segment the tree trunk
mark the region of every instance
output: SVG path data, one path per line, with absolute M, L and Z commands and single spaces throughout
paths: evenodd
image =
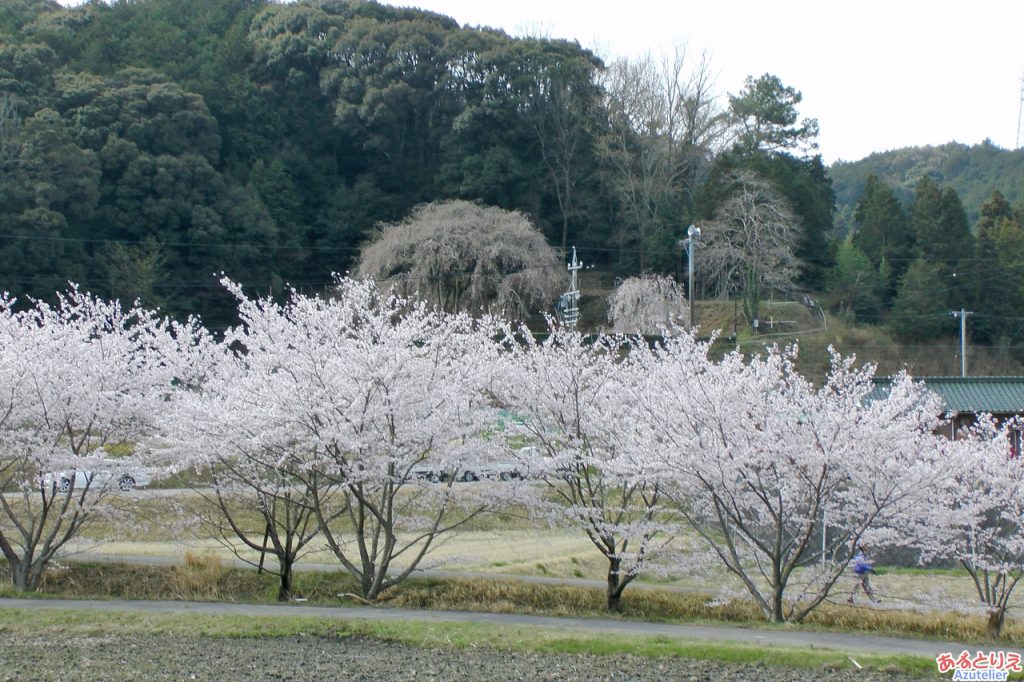
M 369 562 L 364 565 L 361 587 L 363 598 L 369 601 L 374 601 L 379 595 L 383 582 L 383 576 L 378 576 L 378 568 L 376 562 Z
M 755 270 L 751 269 L 745 274 L 746 280 L 745 286 L 741 296 L 743 304 L 743 308 L 749 324 L 753 325 L 755 320 L 759 319 L 760 289 L 760 283 L 759 276 Z
M 989 636 L 994 639 L 998 639 L 1001 635 L 1001 631 L 1005 620 L 1005 606 L 996 605 L 989 612 L 987 624 L 987 632 Z
M 617 585 L 614 585 L 613 580 L 609 577 L 607 595 L 607 608 L 609 612 L 616 613 L 622 613 L 621 592 L 617 589 Z
M 621 562 L 618 558 L 613 559 L 609 558 L 609 568 L 607 576 L 607 607 L 609 612 L 622 613 L 620 579 L 619 571 Z
M 26 591 L 22 585 L 23 579 L 21 575 L 20 566 L 17 564 L 9 564 L 8 567 L 9 576 L 11 584 L 19 591 Z
M 32 562 L 20 561 L 13 565 L 9 565 L 9 569 L 12 583 L 15 588 L 21 592 L 33 592 L 37 591 L 42 578 L 43 566 L 37 566 Z
M 785 617 L 783 608 L 784 604 L 783 599 L 782 589 L 778 588 L 773 591 L 771 607 L 772 607 L 772 612 L 769 620 L 774 623 L 785 623 Z
M 280 580 L 279 589 L 277 597 L 278 601 L 289 601 L 292 595 L 293 571 L 293 565 L 291 561 L 283 560 L 280 566 Z

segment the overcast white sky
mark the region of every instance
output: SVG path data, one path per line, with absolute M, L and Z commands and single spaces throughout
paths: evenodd
M 499 27 L 513 35 L 525 33 L 578 40 L 584 47 L 596 47 L 603 56 L 633 56 L 670 51 L 675 44 L 685 42 L 692 53 L 709 49 L 721 93 L 738 93 L 746 76 L 772 73 L 804 94 L 801 115 L 819 118 L 820 150 L 827 164 L 837 159 L 857 160 L 873 152 L 913 145 L 940 144 L 954 140 L 972 145 L 988 138 L 1003 148 L 1016 148 L 1024 61 L 1024 3 L 1014 0 L 682 0 L 387 0 L 388 4 L 419 7 L 451 16 L 463 25 Z
M 774 74 L 803 93 L 801 115 L 817 117 L 820 125 L 820 150 L 826 162 L 860 159 L 872 152 L 912 145 L 940 144 L 954 140 L 971 145 L 987 138 L 1008 150 L 1016 147 L 1024 56 L 1024 4 L 1017 0 L 706 0 L 517 0 L 509 3 L 486 0 L 390 0 L 387 4 L 415 6 L 449 15 L 463 24 L 499 27 L 512 34 L 527 33 L 574 39 L 605 54 L 629 56 L 670 51 L 675 43 L 685 42 L 691 52 L 710 50 L 720 92 L 737 93 L 747 75 Z

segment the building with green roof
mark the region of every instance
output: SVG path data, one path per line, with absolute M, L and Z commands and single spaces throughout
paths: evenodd
M 1024 376 L 927 376 L 915 378 L 943 399 L 945 415 L 950 421 L 950 436 L 955 437 L 957 430 L 974 422 L 978 414 L 989 413 L 1001 421 L 1017 416 L 1024 416 Z M 887 395 L 893 379 L 887 377 L 876 377 L 874 389 L 868 399 L 881 398 Z

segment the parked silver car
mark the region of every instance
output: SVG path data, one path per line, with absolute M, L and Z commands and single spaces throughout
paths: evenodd
M 65 493 L 72 489 L 72 481 L 76 489 L 84 488 L 88 484 L 94 488 L 106 486 L 112 480 L 116 481 L 116 487 L 123 491 L 130 491 L 137 487 L 146 487 L 151 481 L 150 476 L 142 470 L 132 467 L 128 468 L 124 467 L 122 462 L 107 459 L 102 461 L 104 468 L 93 471 L 79 470 L 72 472 L 61 472 L 53 477 L 59 492 Z

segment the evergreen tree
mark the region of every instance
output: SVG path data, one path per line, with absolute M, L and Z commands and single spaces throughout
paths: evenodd
M 949 318 L 950 305 L 948 291 L 944 283 L 945 269 L 938 264 L 918 258 L 911 264 L 903 278 L 892 311 L 891 329 L 896 336 L 909 341 L 920 341 L 951 333 L 954 327 Z
M 990 197 L 981 207 L 979 220 L 976 225 L 975 234 L 979 237 L 987 230 L 993 227 L 999 218 L 1015 219 L 1014 212 L 1009 202 L 1002 193 L 998 189 L 993 191 Z
M 867 256 L 848 238 L 839 245 L 836 257 L 836 263 L 828 275 L 828 291 L 833 310 L 845 316 L 877 316 L 881 309 L 881 294 L 885 287 L 879 272 L 872 264 Z
M 888 304 L 895 295 L 899 280 L 907 270 L 914 254 L 914 233 L 907 215 L 892 189 L 874 174 L 870 174 L 866 181 L 863 194 L 854 211 L 855 228 L 852 244 L 863 252 L 873 266 L 881 272 L 883 260 L 886 264 L 885 289 L 882 299 Z
M 942 189 L 930 176 L 923 176 L 916 185 L 914 199 L 910 208 L 911 223 L 915 234 L 915 252 L 918 258 L 927 262 L 935 267 L 943 289 L 949 291 L 949 301 L 955 308 L 969 303 L 971 283 L 971 269 L 967 264 L 974 251 L 974 239 L 969 229 L 966 214 L 958 195 L 952 188 Z
M 974 336 L 980 341 L 992 343 L 1003 342 L 1012 344 L 1019 343 L 1024 335 L 1024 324 L 1018 319 L 1024 307 L 1024 229 L 1009 204 L 1000 192 L 996 191 L 981 209 L 981 217 L 977 225 L 977 239 L 974 264 L 970 270 L 972 301 L 971 305 L 975 312 Z
M 953 272 L 967 253 L 973 248 L 973 238 L 969 230 L 966 214 L 957 194 L 952 188 L 942 189 L 930 176 L 924 176 L 917 182 L 913 201 L 910 208 L 911 223 L 915 234 L 915 251 L 918 257 L 939 264 Z
M 731 190 L 730 179 L 739 171 L 750 171 L 771 182 L 792 208 L 800 223 L 793 244 L 795 255 L 803 261 L 800 285 L 817 290 L 825 288 L 825 278 L 834 258 L 833 225 L 834 192 L 819 155 L 809 155 L 817 146 L 818 123 L 813 118 L 800 121 L 796 106 L 802 101 L 802 95 L 792 87 L 784 86 L 776 76 L 766 74 L 758 78 L 748 77 L 743 90 L 729 99 L 731 116 L 737 129 L 737 141 L 729 151 L 719 156 L 712 167 L 705 187 L 698 201 L 698 213 L 706 219 L 711 217 L 728 198 Z
M 816 138 L 819 131 L 817 120 L 806 118 L 798 122 L 799 116 L 797 109 L 802 100 L 802 94 L 792 87 L 783 85 L 777 76 L 767 73 L 759 77 L 748 76 L 740 93 L 729 97 L 730 108 L 739 128 L 739 136 L 735 148 L 745 155 L 774 154 L 796 152 L 806 152 L 817 148 Z

